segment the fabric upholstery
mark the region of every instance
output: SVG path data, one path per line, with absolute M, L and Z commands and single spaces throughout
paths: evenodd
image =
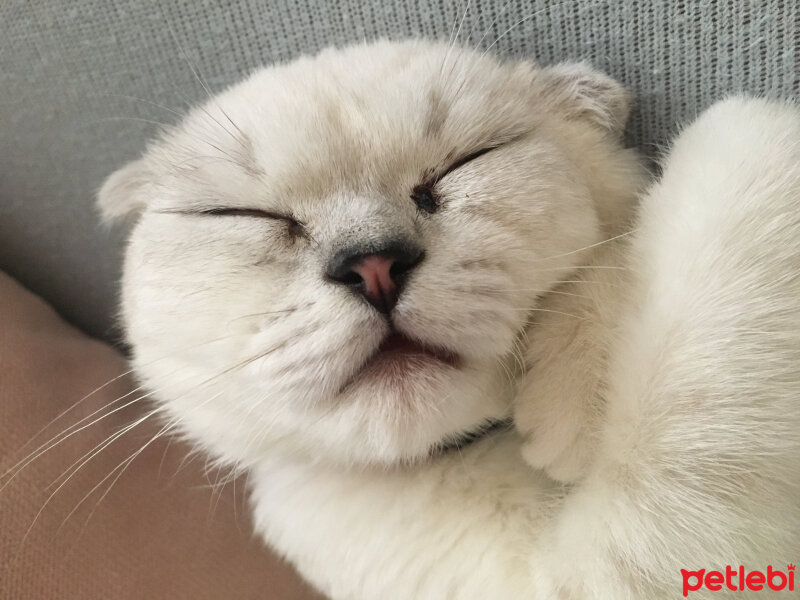
M 544 63 L 570 59 L 587 59 L 628 85 L 640 101 L 630 124 L 629 140 L 652 155 L 681 121 L 691 119 L 699 110 L 728 93 L 741 90 L 778 97 L 797 96 L 800 73 L 800 4 L 783 0 L 471 0 L 247 0 L 228 2 L 205 0 L 125 0 L 114 2 L 103 0 L 3 0 L 0 9 L 0 265 L 47 298 L 72 321 L 94 333 L 110 337 L 123 229 L 99 230 L 93 209 L 93 194 L 107 174 L 142 151 L 147 138 L 158 129 L 154 121 L 172 123 L 186 104 L 201 101 L 207 94 L 192 70 L 200 74 L 210 90 L 219 90 L 260 65 L 314 51 L 327 45 L 384 36 L 392 38 L 419 36 L 447 39 L 464 14 L 458 40 L 507 55 L 535 58 Z
M 116 468 L 160 431 L 162 424 L 148 419 L 97 453 L 61 488 L 59 477 L 126 424 L 134 423 L 151 408 L 139 400 L 113 414 L 112 410 L 140 397 L 124 376 L 126 365 L 117 352 L 68 326 L 43 302 L 0 271 L 0 598 L 10 600 L 317 600 L 321 597 L 309 590 L 292 568 L 275 557 L 252 535 L 241 481 L 213 488 L 217 474 L 204 475 L 203 457 L 187 460 L 188 447 L 178 441 L 156 440 L 134 459 L 115 482 Z M 73 424 L 75 433 L 21 470 L 12 480 L 10 467 Z M 109 415 L 92 426 L 80 420 L 96 411 L 95 417 Z M 70 409 L 69 407 L 109 380 L 109 384 Z M 120 396 L 124 400 L 104 408 Z

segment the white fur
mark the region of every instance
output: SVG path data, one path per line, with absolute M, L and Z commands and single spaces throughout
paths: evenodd
M 719 105 L 680 136 L 660 182 L 645 198 L 631 236 L 631 203 L 643 180 L 635 158 L 618 143 L 628 101 L 617 83 L 581 64 L 544 69 L 423 42 L 381 43 L 338 50 L 264 70 L 213 99 L 150 147 L 143 158 L 110 178 L 99 197 L 106 215 L 138 214 L 126 259 L 122 304 L 136 369 L 178 429 L 221 461 L 249 471 L 257 529 L 309 579 L 334 599 L 545 598 L 674 598 L 680 594 L 680 570 L 748 563 L 784 565 L 800 552 L 800 372 L 800 285 L 795 275 L 800 247 L 800 118 L 794 108 L 740 99 Z M 412 372 L 342 387 L 380 344 L 388 325 L 370 306 L 322 276 L 327 259 L 345 244 L 400 236 L 420 243 L 427 253 L 400 297 L 393 321 L 407 336 L 460 355 L 460 368 L 422 363 Z M 449 174 L 436 184 L 443 206 L 433 215 L 419 213 L 408 195 L 422 177 L 485 145 L 502 145 Z M 494 434 L 459 452 L 430 456 L 437 443 L 508 413 L 513 405 L 519 432 Z M 255 208 L 292 216 L 306 225 L 307 236 L 292 237 L 283 220 L 186 214 L 221 207 Z
M 587 372 L 593 393 L 582 417 L 576 408 L 572 429 L 579 434 L 589 429 L 589 449 L 554 452 L 559 478 L 578 481 L 542 539 L 532 569 L 556 579 L 567 598 L 678 598 L 681 569 L 716 569 L 743 564 L 763 571 L 768 564 L 784 569 L 800 555 L 800 235 L 800 112 L 796 107 L 749 99 L 732 99 L 715 105 L 679 136 L 664 164 L 663 177 L 642 201 L 635 233 L 623 255 L 621 277 L 602 275 L 612 306 L 594 298 L 600 318 L 590 323 L 611 323 L 599 346 L 604 349 L 606 367 L 601 377 L 591 364 L 583 370 L 539 371 L 543 387 L 557 388 L 551 374 L 566 381 Z M 523 429 L 534 425 L 537 416 L 530 412 L 518 424 Z M 547 423 L 560 420 L 550 409 L 539 414 Z M 716 597 L 708 590 L 693 592 L 693 598 Z M 769 590 L 750 592 L 753 598 L 770 597 Z M 553 320 L 541 332 L 561 328 Z M 535 429 L 546 438 L 547 426 Z M 548 442 L 532 438 L 539 448 Z M 561 477 L 567 462 L 569 477 Z

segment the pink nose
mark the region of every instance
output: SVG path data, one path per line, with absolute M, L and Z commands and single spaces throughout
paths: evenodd
M 411 270 L 422 261 L 424 254 L 421 248 L 411 243 L 394 241 L 364 252 L 360 247 L 345 248 L 335 254 L 327 266 L 326 273 L 328 280 L 347 287 L 359 294 L 373 306 L 381 312 L 388 315 L 397 303 L 401 288 Z
M 363 293 L 370 303 L 379 308 L 385 309 L 393 307 L 396 301 L 396 293 L 397 287 L 392 278 L 391 268 L 395 262 L 395 258 L 377 255 L 367 255 L 351 267 L 352 271 L 359 275 L 363 281 Z

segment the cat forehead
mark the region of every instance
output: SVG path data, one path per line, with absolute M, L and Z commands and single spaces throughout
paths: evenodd
M 195 184 L 215 185 L 224 170 L 229 180 L 234 169 L 244 184 L 248 179 L 279 185 L 296 187 L 391 185 L 391 179 L 436 166 L 435 161 L 451 159 L 482 144 L 500 143 L 527 130 L 534 115 L 527 101 L 530 95 L 530 64 L 505 64 L 490 56 L 434 43 L 417 41 L 402 43 L 381 43 L 326 51 L 314 57 L 266 68 L 192 111 L 175 133 L 164 138 L 154 154 L 161 157 L 171 172 L 191 171 Z
M 328 50 L 316 56 L 265 69 L 223 94 L 212 104 L 235 112 L 254 133 L 269 137 L 285 136 L 287 132 L 302 134 L 311 141 L 333 135 L 344 136 L 351 135 L 378 140 L 420 136 L 457 135 L 477 129 L 495 127 L 502 121 L 522 117 L 524 112 L 513 110 L 528 93 L 530 85 L 530 67 L 524 63 L 508 64 L 469 50 L 420 41 L 400 43 L 383 43 Z M 202 110 L 194 115 L 202 118 Z M 476 122 L 464 123 L 464 119 Z

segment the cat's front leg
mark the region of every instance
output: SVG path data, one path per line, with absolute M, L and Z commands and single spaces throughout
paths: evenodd
M 596 246 L 590 259 L 572 276 L 553 290 L 534 311 L 535 321 L 529 329 L 525 356 L 526 372 L 521 381 L 515 401 L 514 421 L 524 440 L 522 451 L 525 459 L 531 466 L 545 471 L 552 478 L 565 483 L 573 483 L 580 480 L 587 474 L 596 453 L 599 431 L 605 411 L 605 393 L 608 347 L 616 315 L 622 302 L 626 279 L 623 258 L 627 235 L 623 234 Z
M 796 107 L 757 100 L 734 99 L 715 105 L 679 136 L 666 162 L 662 179 L 643 200 L 631 253 L 629 302 L 609 346 L 605 418 L 588 475 L 567 495 L 557 517 L 533 554 L 533 571 L 550 573 L 558 582 L 555 589 L 543 590 L 543 597 L 579 599 L 671 599 L 685 596 L 686 572 L 721 571 L 744 564 L 750 570 L 784 570 L 800 556 L 800 229 L 800 112 Z M 739 589 L 739 598 L 784 597 L 765 588 Z M 689 594 L 696 599 L 717 598 L 714 587 L 704 585 Z

